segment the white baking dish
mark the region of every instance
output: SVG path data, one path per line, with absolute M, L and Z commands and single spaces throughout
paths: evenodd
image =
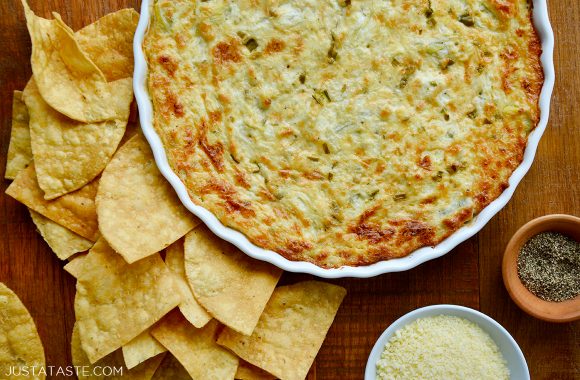
M 242 233 L 224 226 L 211 212 L 192 203 L 185 186 L 169 165 L 164 148 L 159 137 L 153 127 L 153 111 L 147 84 L 147 63 L 142 49 L 142 45 L 150 20 L 150 10 L 154 0 L 143 0 L 140 19 L 134 41 L 135 66 L 134 81 L 134 90 L 139 110 L 142 129 L 152 149 L 157 164 L 161 172 L 174 188 L 185 207 L 202 220 L 216 235 L 234 244 L 251 257 L 271 263 L 287 271 L 307 273 L 326 278 L 355 277 L 367 278 L 385 273 L 403 271 L 413 268 L 420 264 L 443 255 L 481 230 L 491 218 L 505 206 L 512 196 L 517 186 L 531 166 L 541 137 L 547 125 L 550 108 L 550 101 L 555 79 L 553 59 L 554 37 L 549 20 L 546 0 L 534 0 L 533 20 L 542 44 L 543 53 L 541 57 L 545 78 L 539 102 L 541 113 L 541 119 L 534 131 L 530 134 L 522 162 L 509 179 L 509 186 L 498 198 L 485 208 L 468 224 L 434 247 L 424 247 L 403 258 L 379 262 L 368 266 L 350 267 L 345 266 L 337 269 L 325 269 L 308 262 L 293 262 L 275 252 L 263 249 L 250 242 Z

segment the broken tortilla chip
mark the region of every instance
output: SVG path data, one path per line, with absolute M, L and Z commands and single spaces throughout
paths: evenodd
M 169 352 L 164 358 L 162 362 L 151 380 L 191 380 L 192 378 L 178 360 Z
M 20 172 L 10 186 L 7 188 L 6 193 L 29 208 L 56 222 L 66 228 L 91 241 L 96 241 L 99 235 L 95 203 L 95 198 L 98 186 L 98 179 L 94 180 L 77 191 L 64 195 L 56 199 L 48 201 L 44 199 L 44 195 L 38 184 L 34 164 L 32 163 L 25 169 Z
M 139 14 L 133 8 L 127 8 L 106 15 L 95 22 L 83 28 L 75 33 L 75 37 L 81 48 L 103 73 L 108 81 L 113 81 L 125 78 L 132 77 L 134 64 L 133 51 L 133 41 L 134 35 L 139 19 Z
M 11 134 L 8 151 L 5 175 L 5 179 L 14 179 L 19 172 L 27 167 L 32 160 L 32 153 L 30 141 L 29 118 L 28 111 L 22 97 L 22 91 L 14 91 L 13 96 L 12 119 Z
M 219 337 L 217 343 L 229 349 L 246 361 L 266 371 L 283 380 L 302 380 L 306 377 L 332 323 L 346 292 L 343 287 L 316 281 L 308 281 L 280 287 L 275 290 L 262 315 L 259 322 L 251 336 L 246 336 L 226 327 Z
M 197 329 L 188 322 L 178 310 L 174 310 L 161 321 L 151 329 L 151 334 L 163 345 L 167 348 L 184 367 L 193 379 L 207 379 L 220 380 L 233 379 L 238 365 L 238 358 L 222 347 L 218 346 L 215 342 L 219 326 L 216 320 L 211 321 L 201 329 Z
M 35 79 L 42 97 L 54 109 L 70 118 L 81 122 L 92 123 L 108 120 L 127 120 L 129 115 L 129 106 L 133 98 L 131 77 L 111 82 L 107 82 L 103 72 L 91 61 L 78 44 L 72 31 L 60 18 L 49 20 L 36 16 L 26 2 L 22 0 L 28 28 L 32 43 L 32 50 L 31 63 Z
M 215 236 L 206 226 L 202 225 L 189 233 L 185 239 L 185 268 L 188 279 L 195 296 L 199 303 L 214 317 L 227 326 L 243 334 L 250 335 L 254 329 L 282 273 L 280 269 L 270 264 L 250 258 L 233 245 Z
M 126 344 L 143 332 L 179 304 L 181 300 L 174 283 L 173 276 L 162 260 L 159 254 L 153 255 L 134 264 L 128 264 L 101 238 L 95 244 L 87 256 L 83 258 L 77 274 L 77 293 L 75 299 L 75 311 L 83 348 L 92 364 L 93 363 Z
M 127 120 L 110 120 L 93 124 L 87 124 L 74 121 L 55 111 L 44 101 L 39 92 L 33 78 L 24 90 L 23 98 L 30 113 L 30 133 L 32 150 L 35 163 L 38 182 L 40 187 L 44 192 L 44 198 L 50 200 L 71 192 L 80 188 L 91 181 L 100 174 L 110 160 L 117 148 L 125 132 Z
M 150 334 L 149 330 L 146 330 L 128 343 L 123 346 L 122 349 L 123 356 L 126 367 L 130 369 L 155 356 L 167 351 L 167 349 L 163 346 Z
M 65 260 L 77 253 L 86 251 L 92 247 L 94 243 L 89 240 L 84 238 L 53 221 L 30 209 L 29 209 L 31 217 L 41 235 L 46 242 L 59 259 Z
M 199 220 L 182 205 L 174 190 L 158 170 L 149 146 L 142 134 L 137 134 L 121 147 L 107 166 L 102 175 L 96 200 L 100 231 L 111 246 L 130 263 L 134 262 L 162 250 L 183 236 L 198 224 Z
M 21 378 L 17 371 L 15 375 L 9 375 L 14 367 L 21 367 L 25 366 L 29 368 L 36 367 L 36 373 L 40 367 L 45 367 L 45 361 L 44 350 L 34 322 L 28 311 L 17 295 L 4 284 L 0 282 L 0 374 L 8 377 L 3 379 L 9 380 Z M 45 379 L 44 373 L 37 376 L 28 377 L 34 379 Z
M 167 248 L 166 251 L 165 262 L 168 268 L 174 273 L 177 287 L 179 288 L 182 300 L 179 306 L 179 308 L 185 318 L 196 327 L 200 328 L 207 324 L 212 318 L 196 300 L 187 280 L 185 272 L 184 255 L 183 240 L 181 239 Z
M 77 322 L 74 324 L 71 342 L 71 351 L 73 364 L 77 369 L 78 380 L 150 380 L 160 365 L 163 359 L 162 355 L 150 359 L 129 370 L 124 364 L 121 350 L 117 350 L 93 364 L 89 360 L 86 354 L 83 350 Z

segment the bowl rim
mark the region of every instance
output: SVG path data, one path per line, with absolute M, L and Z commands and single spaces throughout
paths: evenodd
M 471 321 L 475 323 L 487 333 L 486 329 L 480 323 L 481 320 L 488 322 L 497 331 L 506 338 L 516 354 L 518 362 L 527 373 L 527 377 L 521 380 L 530 380 L 529 369 L 524 355 L 518 344 L 508 331 L 499 323 L 489 316 L 477 310 L 464 306 L 449 304 L 437 304 L 419 308 L 411 311 L 403 315 L 393 322 L 384 330 L 375 343 L 369 355 L 365 369 L 364 380 L 376 380 L 376 365 L 388 340 L 396 331 L 419 318 L 435 315 L 443 315 L 458 316 L 453 312 L 458 312 L 467 314 L 474 318 Z M 496 344 L 501 349 L 498 343 L 494 341 Z M 437 312 L 437 314 L 432 314 L 432 312 Z
M 135 65 L 133 81 L 134 92 L 139 110 L 140 123 L 144 134 L 150 145 L 159 170 L 172 186 L 185 207 L 203 221 L 214 234 L 236 246 L 252 258 L 268 262 L 286 271 L 309 274 L 324 278 L 343 278 L 347 277 L 368 278 L 387 273 L 409 270 L 425 262 L 445 255 L 458 245 L 479 232 L 510 200 L 517 186 L 531 167 L 540 140 L 547 126 L 550 110 L 550 102 L 555 80 L 555 73 L 553 60 L 554 36 L 549 19 L 546 0 L 533 0 L 533 22 L 541 42 L 542 50 L 541 60 L 544 76 L 544 82 L 539 99 L 540 119 L 535 129 L 530 133 L 522 162 L 514 171 L 509 179 L 509 185 L 502 194 L 487 206 L 468 224 L 458 230 L 434 247 L 423 247 L 401 258 L 382 261 L 366 266 L 345 266 L 338 268 L 322 268 L 312 263 L 300 261 L 291 261 L 276 252 L 264 249 L 253 244 L 240 232 L 225 226 L 210 211 L 193 203 L 184 184 L 170 167 L 163 145 L 153 126 L 153 110 L 147 86 L 147 63 L 142 46 L 150 22 L 150 10 L 154 0 L 143 0 L 139 22 L 133 42 Z
M 573 215 L 563 214 L 549 214 L 531 220 L 524 224 L 514 233 L 506 246 L 502 260 L 502 276 L 504 285 L 510 297 L 517 306 L 528 314 L 543 321 L 555 323 L 563 323 L 580 320 L 580 295 L 572 299 L 560 302 L 552 302 L 546 301 L 538 297 L 527 289 L 523 284 L 517 274 L 517 259 L 519 251 L 523 245 L 532 237 L 541 232 L 553 231 L 558 232 L 558 227 L 550 227 L 556 224 L 569 224 L 575 226 L 580 230 L 580 218 Z M 527 237 L 530 232 L 536 230 L 538 231 Z M 573 307 L 572 311 L 568 310 L 571 305 Z

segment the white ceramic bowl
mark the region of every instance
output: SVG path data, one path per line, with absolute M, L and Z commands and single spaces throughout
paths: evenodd
M 386 344 L 391 337 L 397 330 L 419 318 L 441 315 L 447 315 L 460 317 L 466 319 L 475 323 L 487 333 L 497 345 L 506 361 L 510 374 L 511 380 L 529 380 L 530 376 L 525 358 L 521 350 L 516 342 L 506 329 L 497 322 L 488 316 L 480 312 L 470 308 L 454 305 L 433 305 L 411 311 L 398 319 L 385 330 L 378 339 L 369 356 L 366 367 L 364 380 L 376 380 L 376 364 L 380 358 Z
M 531 166 L 541 137 L 547 125 L 550 107 L 550 101 L 555 79 L 553 60 L 554 38 L 548 16 L 546 0 L 534 0 L 533 20 L 542 43 L 543 53 L 541 57 L 545 78 L 539 102 L 541 113 L 541 119 L 535 130 L 530 134 L 522 163 L 514 172 L 509 181 L 509 187 L 494 201 L 480 212 L 472 222 L 457 231 L 435 247 L 424 247 L 403 258 L 379 262 L 368 266 L 352 267 L 347 266 L 336 269 L 325 269 L 306 262 L 293 262 L 275 252 L 263 249 L 253 244 L 242 233 L 224 226 L 211 212 L 192 203 L 185 186 L 169 165 L 163 145 L 153 126 L 153 112 L 147 85 L 147 65 L 142 46 L 143 40 L 148 28 L 150 17 L 150 10 L 153 0 L 143 0 L 140 19 L 134 41 L 135 68 L 134 77 L 134 89 L 139 111 L 142 129 L 151 147 L 157 164 L 161 172 L 174 188 L 185 207 L 198 217 L 219 237 L 234 244 L 251 257 L 271 263 L 287 271 L 307 273 L 326 278 L 356 277 L 365 278 L 376 276 L 384 273 L 404 271 L 415 267 L 422 263 L 442 256 L 481 230 L 492 217 L 504 207 L 512 196 L 517 186 Z

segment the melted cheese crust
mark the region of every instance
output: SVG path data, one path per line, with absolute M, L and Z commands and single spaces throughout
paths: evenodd
M 507 187 L 509 177 L 522 159 L 528 136 L 539 120 L 538 98 L 543 82 L 540 42 L 531 22 L 531 5 L 525 0 L 242 0 L 156 0 L 151 24 L 144 45 L 149 65 L 149 87 L 154 106 L 154 126 L 162 138 L 171 166 L 186 185 L 193 201 L 214 213 L 223 224 L 244 233 L 254 244 L 278 252 L 291 260 L 306 260 L 322 267 L 357 266 L 407 255 L 420 247 L 435 245 L 469 221 Z

